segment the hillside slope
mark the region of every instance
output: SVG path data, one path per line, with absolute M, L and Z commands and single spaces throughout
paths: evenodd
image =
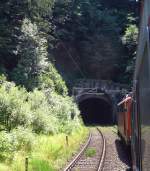
M 56 27 L 55 35 L 57 35 L 58 45 L 54 50 L 56 65 L 61 73 L 67 76 L 71 79 L 80 78 L 108 79 L 119 82 L 125 82 L 130 79 L 132 79 L 132 74 L 133 70 L 128 72 L 126 68 L 133 60 L 136 46 L 136 42 L 133 41 L 133 36 L 137 37 L 137 30 L 129 30 L 128 39 L 132 39 L 128 43 L 122 39 L 126 40 L 127 32 L 128 28 L 133 25 L 136 25 L 138 20 L 136 11 L 137 3 L 124 0 L 123 1 L 113 0 L 109 1 L 107 0 L 95 1 L 86 0 L 84 1 L 75 1 L 74 4 L 68 2 L 67 5 L 62 3 L 58 1 L 54 9 L 53 18 L 53 22 Z M 130 47 L 128 50 L 128 44 Z M 59 13 L 55 11 L 59 11 Z

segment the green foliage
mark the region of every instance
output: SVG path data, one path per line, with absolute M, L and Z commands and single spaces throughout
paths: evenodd
M 66 96 L 64 97 L 56 93 L 49 91 L 48 93 L 47 89 L 45 92 L 40 91 L 36 89 L 32 92 L 28 93 L 25 89 L 16 87 L 13 83 L 6 82 L 1 85 L 0 90 L 0 113 L 1 129 L 4 129 L 10 131 L 15 128 L 19 126 L 28 127 L 32 128 L 34 132 L 39 133 L 49 134 L 53 134 L 59 132 L 63 132 L 70 133 L 81 124 L 78 118 L 79 112 L 76 105 L 74 103 L 72 99 L 72 98 Z
M 128 24 L 137 24 L 135 16 L 133 12 L 133 8 L 136 9 L 135 3 L 124 0 L 121 1 L 117 0 L 85 0 L 71 1 L 67 0 L 63 1 L 56 0 L 54 7 L 53 14 L 53 18 L 52 22 L 54 27 L 55 28 L 53 32 L 56 38 L 59 45 L 55 48 L 56 60 L 57 64 L 58 62 L 59 69 L 62 73 L 66 72 L 64 75 L 71 80 L 72 80 L 84 77 L 77 68 L 68 68 L 68 62 L 65 61 L 68 50 L 74 59 L 78 62 L 79 66 L 84 74 L 86 78 L 97 79 L 107 79 L 120 82 L 123 80 L 117 78 L 123 78 L 123 74 L 125 74 L 125 66 L 120 67 L 121 63 L 125 60 L 126 55 L 122 45 L 121 39 L 123 35 Z M 68 48 L 62 50 L 62 43 Z M 116 73 L 120 73 L 120 76 L 116 78 L 116 74 Z M 59 59 L 59 54 L 62 52 L 63 55 Z M 59 66 L 59 62 L 64 64 L 61 66 Z M 71 66 L 73 66 L 72 61 L 70 61 Z
M 126 46 L 127 47 L 129 52 L 131 53 L 129 54 L 133 54 L 135 51 L 135 50 L 137 43 L 138 33 L 138 29 L 136 25 L 130 25 L 126 28 L 125 35 L 123 37 L 123 42 Z
M 14 146 L 16 150 L 24 150 L 28 152 L 30 152 L 33 147 L 35 144 L 35 136 L 32 131 L 32 130 L 27 128 L 21 127 L 17 127 L 16 129 L 12 130 L 12 132 L 8 134 L 12 135 L 15 140 L 14 142 L 13 140 L 13 146 Z
M 66 92 L 63 87 L 62 82 L 60 84 L 55 82 L 55 89 L 52 81 L 47 78 L 46 74 L 48 58 L 56 60 L 55 56 L 61 58 L 67 54 L 68 54 L 65 49 L 57 49 L 57 45 L 64 43 L 68 44 L 70 49 L 72 49 L 78 53 L 76 58 L 76 53 L 72 53 L 74 58 L 78 60 L 79 65 L 84 72 L 84 73 L 88 73 L 89 77 L 100 78 L 102 73 L 99 66 L 104 65 L 101 56 L 111 56 L 107 52 L 103 54 L 104 48 L 109 47 L 110 53 L 119 58 L 122 55 L 117 52 L 122 50 L 120 49 L 121 43 L 120 38 L 128 24 L 137 24 L 136 21 L 135 16 L 133 16 L 133 8 L 135 3 L 124 0 L 120 2 L 117 0 L 113 1 L 103 0 L 99 1 L 95 0 L 80 0 L 76 1 L 70 0 L 24 0 L 20 1 L 16 0 L 2 0 L 0 7 L 0 22 L 1 26 L 0 31 L 0 63 L 6 68 L 6 73 L 8 73 L 8 78 L 20 85 L 25 86 L 28 90 L 32 90 L 37 87 L 49 87 L 53 90 L 54 89 L 60 94 L 65 94 Z M 73 78 L 83 77 L 77 68 L 70 68 L 65 65 L 65 69 L 59 65 L 59 60 L 55 63 L 57 63 L 61 72 L 66 80 L 71 78 L 73 83 Z M 115 74 L 118 70 L 118 65 L 120 65 L 120 61 L 115 61 L 112 65 L 114 71 L 109 78 L 104 77 L 110 74 L 104 73 L 101 79 L 115 79 Z M 102 39 L 103 36 L 109 44 L 104 43 L 105 47 L 100 50 L 99 46 L 103 44 Z M 129 42 L 127 47 L 132 48 L 130 42 Z M 40 83 L 45 80 L 44 84 Z M 65 54 L 61 53 L 65 50 Z
M 42 134 L 49 135 L 54 135 L 60 133 L 64 133 L 70 135 L 76 130 L 81 127 L 81 123 L 78 117 L 79 111 L 77 107 L 73 101 L 73 99 L 67 96 L 58 95 L 56 92 L 52 92 L 47 90 L 43 91 L 36 89 L 32 92 L 28 92 L 23 88 L 15 86 L 15 84 L 10 82 L 4 81 L 0 86 L 0 125 L 1 129 L 0 136 L 0 159 L 5 161 L 9 160 L 11 162 L 15 154 L 19 151 L 24 151 L 29 154 L 32 151 L 36 137 Z M 46 164 L 43 165 L 47 168 Z M 42 160 L 38 159 L 40 161 Z
M 21 34 L 22 36 L 22 22 L 24 21 L 25 17 L 33 21 L 37 21 L 40 26 L 44 26 L 39 28 L 44 28 L 45 24 L 43 24 L 46 19 L 43 18 L 50 17 L 51 17 L 52 10 L 54 2 L 54 0 L 20 0 L 22 1 L 14 0 L 2 0 L 0 6 L 0 23 L 1 27 L 0 28 L 0 63 L 4 65 L 9 71 L 15 68 L 22 55 L 23 54 L 19 53 L 18 49 L 22 43 Z M 28 29 L 31 26 L 32 29 L 32 26 L 28 24 Z M 42 24 L 39 23 L 42 22 Z
M 41 74 L 40 79 L 40 83 L 39 87 L 46 89 L 49 89 L 54 90 L 59 94 L 64 96 L 68 94 L 68 91 L 66 85 L 64 81 L 58 72 L 52 64 L 50 62 L 49 66 L 43 74 Z
M 29 19 L 25 18 L 23 22 L 22 29 L 22 34 L 20 37 L 21 42 L 20 46 L 18 50 L 21 55 L 19 62 L 16 68 L 13 70 L 12 79 L 19 85 L 25 86 L 28 90 L 33 90 L 35 87 L 43 89 L 47 89 L 48 88 L 52 90 L 52 91 L 56 91 L 58 94 L 67 95 L 67 88 L 64 81 L 63 80 L 56 69 L 55 68 L 50 62 L 48 64 L 48 62 L 47 41 L 43 33 L 39 33 L 38 31 L 38 27 L 36 23 L 32 23 Z
M 86 157 L 94 157 L 96 154 L 96 150 L 93 148 L 88 148 L 85 153 Z
M 51 107 L 51 112 L 55 115 L 59 122 L 58 129 L 59 127 L 59 132 L 63 132 L 69 134 L 80 125 L 80 122 L 78 117 L 80 112 L 79 111 L 76 104 L 74 103 L 72 98 L 65 96 L 67 97 L 63 97 L 55 93 L 50 93 L 46 92 L 48 102 Z
M 113 10 L 107 10 L 102 7 L 102 5 L 101 1 L 95 1 L 97 0 L 92 1 L 88 0 L 82 1 L 61 1 L 57 0 L 55 4 L 54 13 L 54 24 L 58 27 L 57 30 L 59 32 L 56 32 L 59 37 L 64 40 L 82 40 L 86 40 L 93 35 L 103 33 L 109 31 L 116 30 L 118 25 L 117 24 L 117 20 L 116 22 L 117 17 L 114 13 Z
M 52 136 L 39 135 L 35 137 L 36 140 L 34 146 L 33 146 L 31 151 L 27 153 L 24 151 L 15 152 L 14 158 L 13 158 L 12 162 L 8 164 L 6 163 L 0 164 L 0 169 L 4 170 L 2 171 L 8 171 L 6 170 L 13 171 L 24 171 L 24 167 L 25 157 L 29 156 L 28 157 L 29 161 L 29 171 L 50 171 L 54 170 L 55 171 L 60 170 L 65 167 L 63 166 L 66 164 L 67 160 L 71 158 L 80 147 L 80 146 L 86 139 L 89 133 L 87 128 L 81 126 L 77 128 L 79 129 L 74 130 L 70 136 L 69 134 L 69 145 L 66 149 L 66 138 L 65 140 L 66 135 L 64 134 L 56 134 Z
M 43 136 L 39 136 L 36 144 L 31 155 L 31 162 L 29 166 L 30 168 L 31 166 L 31 171 L 32 171 L 34 164 L 32 166 L 32 160 L 34 161 L 43 160 L 48 161 L 48 163 L 46 162 L 42 162 L 45 166 L 46 168 L 48 164 L 55 170 L 59 170 L 63 168 L 66 162 L 79 147 L 82 142 L 84 142 L 85 139 L 88 135 L 88 130 L 84 127 L 79 126 L 78 129 L 74 130 L 71 135 L 68 136 L 69 140 L 69 145 L 66 149 L 66 135 L 64 134 L 59 134 L 52 136 L 47 137 L 42 135 Z M 76 143 L 79 142 L 81 143 Z
M 35 89 L 33 93 L 29 93 L 29 99 L 28 97 L 29 102 L 31 105 L 31 109 L 33 112 L 33 124 L 32 122 L 33 129 L 36 133 L 53 134 L 58 132 L 58 121 L 54 112 L 53 114 L 51 108 L 53 107 L 49 105 L 46 98 L 45 94 L 43 92 L 36 90 Z
M 136 25 L 134 24 L 129 24 L 126 29 L 125 32 L 125 33 L 122 39 L 124 45 L 127 51 L 127 55 L 128 55 L 123 63 L 124 63 L 124 66 L 125 70 L 123 78 L 124 80 L 125 81 L 131 84 L 131 81 L 128 80 L 132 80 L 133 75 L 134 71 L 135 62 L 136 56 L 137 41 L 138 37 L 138 29 Z M 130 22 L 134 22 L 134 18 L 130 16 L 129 18 Z
M 29 7 L 29 11 L 31 16 L 34 17 L 42 17 L 49 16 L 50 18 L 52 11 L 52 10 L 54 3 L 55 0 L 28 0 L 29 4 L 28 2 Z
M 41 37 L 38 32 L 38 29 L 36 24 L 31 22 L 29 19 L 25 18 L 23 22 L 22 29 L 22 33 L 23 33 L 20 37 L 22 43 L 20 44 L 19 53 L 21 54 L 21 58 L 17 66 L 18 67 L 14 69 L 12 78 L 14 79 L 17 84 L 22 85 L 23 85 L 29 90 L 31 90 L 37 86 L 38 86 L 39 78 L 40 74 L 42 74 L 47 67 L 48 66 L 47 59 L 47 41 L 42 34 Z
M 0 7 L 0 64 L 0 130 L 1 128 L 0 137 L 0 159 L 5 161 L 9 160 L 12 162 L 20 153 L 24 155 L 26 153 L 30 154 L 32 152 L 35 140 L 38 136 L 49 135 L 54 135 L 62 132 L 66 134 L 71 135 L 75 129 L 76 129 L 82 125 L 78 117 L 79 111 L 76 105 L 71 97 L 68 97 L 68 91 L 65 82 L 51 61 L 50 56 L 54 56 L 50 53 L 55 44 L 57 38 L 50 34 L 55 33 L 55 26 L 53 26 L 51 20 L 53 14 L 54 0 L 24 0 L 20 1 L 16 0 L 2 0 Z M 49 163 L 41 158 L 38 158 L 32 161 L 33 169 L 39 169 L 40 164 L 44 170 L 51 169 Z M 57 160 L 57 156 L 60 155 L 59 149 L 53 149 Z M 65 1 L 66 5 L 71 4 L 71 1 Z M 12 82 L 6 80 L 8 79 L 12 81 Z
M 27 94 L 25 90 L 26 89 L 20 89 L 17 87 L 12 83 L 7 82 L 0 86 L 0 113 L 1 127 L 2 125 L 4 129 L 10 130 L 18 126 L 19 125 L 25 126 L 26 127 L 30 125 L 32 121 L 32 113 L 30 110 L 30 105 L 26 102 Z
M 32 170 L 41 171 L 54 171 L 56 170 L 52 167 L 54 166 L 50 166 L 49 162 L 44 160 L 36 159 L 32 159 L 31 163 L 29 164 L 33 165 L 31 167 Z
M 14 156 L 14 152 L 19 151 L 17 150 L 22 150 L 31 151 L 31 150 L 34 145 L 35 138 L 32 132 L 28 129 L 26 129 L 22 127 L 18 127 L 18 128 L 14 130 L 10 133 L 4 132 L 6 131 L 1 131 L 0 134 L 0 160 L 12 160 L 12 159 Z
M 12 154 L 15 150 L 15 147 L 13 147 L 13 137 L 5 132 L 0 132 L 0 153 L 1 151 L 0 156 L 0 160 L 5 160 L 7 157 L 7 159 L 11 159 L 13 157 Z
M 2 0 L 0 4 L 0 64 L 3 64 L 3 66 L 10 70 L 15 67 L 18 60 L 19 59 L 18 50 L 17 50 L 19 42 L 19 36 L 21 33 L 21 28 L 20 30 L 22 18 L 24 18 L 25 14 L 26 14 L 28 9 L 27 0 L 17 1 L 19 0 Z
M 0 74 L 0 84 L 4 83 L 6 81 L 6 77 L 3 73 L 1 76 Z
M 53 134 L 58 132 L 57 129 L 58 129 L 57 126 L 58 122 L 56 118 L 53 116 L 49 115 L 45 113 L 42 113 L 47 111 L 42 111 L 42 109 L 38 109 L 34 115 L 33 126 L 33 131 L 35 131 L 37 133 L 49 134 Z

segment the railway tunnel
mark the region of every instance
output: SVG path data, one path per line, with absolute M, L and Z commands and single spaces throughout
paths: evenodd
M 81 112 L 81 116 L 85 125 L 109 125 L 113 124 L 113 106 L 111 100 L 106 96 L 97 96 L 92 95 L 88 96 L 82 97 L 81 98 L 78 102 L 79 108 Z

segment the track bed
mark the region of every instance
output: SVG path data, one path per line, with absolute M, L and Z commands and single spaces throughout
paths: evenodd
M 129 152 L 116 133 L 118 131 L 111 127 L 106 127 L 101 129 L 104 136 L 105 136 L 106 142 L 106 153 L 105 160 L 104 164 L 103 171 L 125 171 L 130 170 L 131 162 L 130 164 L 131 158 Z
M 130 164 L 131 159 L 129 153 L 127 149 L 120 139 L 117 134 L 117 130 L 113 127 L 99 127 L 99 129 L 93 127 L 93 128 L 90 129 L 90 133 L 91 133 L 88 140 L 79 153 L 72 162 L 68 165 L 64 171 L 125 171 L 130 170 L 131 162 Z M 90 156 L 87 152 L 91 150 L 92 151 L 93 149 L 94 153 Z
M 104 158 L 104 150 L 105 142 L 103 138 L 103 136 L 100 131 L 96 128 L 91 128 L 90 133 L 90 137 L 85 148 L 81 150 L 83 151 L 82 152 L 64 171 L 98 171 L 102 170 L 102 166 Z

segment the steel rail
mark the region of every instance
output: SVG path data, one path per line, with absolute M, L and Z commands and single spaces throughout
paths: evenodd
M 71 171 L 71 170 L 76 164 L 79 160 L 82 155 L 88 147 L 90 143 L 92 135 L 91 136 L 91 132 L 90 134 L 86 144 L 84 146 L 78 154 L 69 164 L 63 171 Z M 105 138 L 102 133 L 100 129 L 98 127 L 97 129 L 100 134 L 102 138 L 102 152 L 100 156 L 99 165 L 98 163 L 97 171 L 102 171 L 104 164 L 105 157 L 106 153 L 106 142 Z
M 99 128 L 97 128 L 97 129 L 101 135 L 102 139 L 103 143 L 102 141 L 103 145 L 102 152 L 99 164 L 98 169 L 97 171 L 102 171 L 103 169 L 105 159 L 106 153 L 106 141 L 104 136 Z
M 69 164 L 63 171 L 69 171 L 74 167 L 76 163 L 80 158 L 83 153 L 84 153 L 88 146 L 91 140 L 92 135 L 91 134 L 90 132 L 89 137 L 86 143 L 78 154 Z

